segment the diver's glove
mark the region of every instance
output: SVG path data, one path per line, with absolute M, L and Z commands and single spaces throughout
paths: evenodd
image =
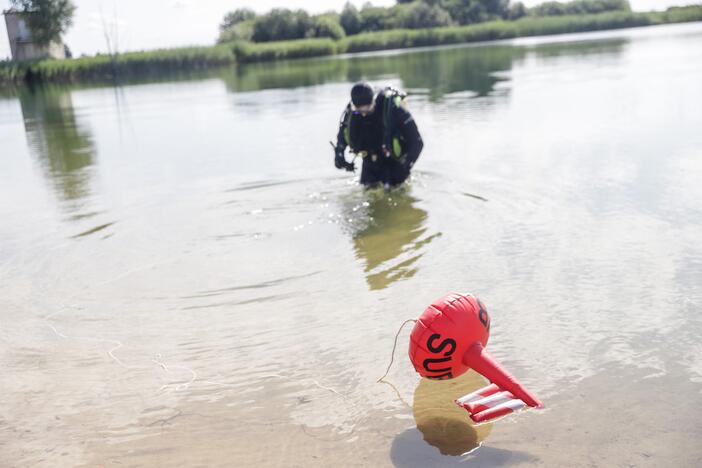
M 336 169 L 345 169 L 346 171 L 353 172 L 355 171 L 355 164 L 347 162 L 344 156 L 344 149 L 340 147 L 335 147 L 335 157 L 334 161 Z
M 336 168 L 339 169 L 345 168 L 347 163 L 344 156 L 344 149 L 340 147 L 335 147 L 334 150 L 335 154 L 334 163 Z

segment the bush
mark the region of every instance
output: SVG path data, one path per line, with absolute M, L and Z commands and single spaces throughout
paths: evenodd
M 436 4 L 431 6 L 423 2 L 415 2 L 400 10 L 397 24 L 401 27 L 411 29 L 429 28 L 436 27 L 448 26 L 452 24 L 451 17 L 448 12 Z
M 446 0 L 442 3 L 454 21 L 461 25 L 472 24 L 506 17 L 508 14 L 508 0 Z
M 565 4 L 560 2 L 552 1 L 542 3 L 528 10 L 530 15 L 537 16 L 562 16 L 566 14 L 565 9 Z
M 319 16 L 314 18 L 311 29 L 307 33 L 307 37 L 325 38 L 324 37 L 338 40 L 343 38 L 347 35 L 344 30 L 338 22 L 331 18 L 326 16 Z
M 506 21 L 500 20 L 465 26 L 417 30 L 409 29 L 364 33 L 349 37 L 340 42 L 340 50 L 346 52 L 357 52 L 426 46 L 506 39 L 522 36 L 544 35 L 643 26 L 664 22 L 668 19 L 655 13 L 612 12 L 594 15 L 538 17 L 528 16 L 515 21 Z M 678 13 L 677 17 L 689 18 L 688 21 L 694 21 L 695 15 L 691 11 L 684 14 Z M 696 14 L 702 17 L 702 7 L 695 7 Z
M 631 11 L 630 5 L 628 0 L 575 0 L 570 2 L 564 3 L 554 1 L 543 3 L 534 7 L 529 10 L 529 14 L 536 16 L 554 16 L 577 15 L 593 14 L 616 11 L 623 11 L 627 12 Z
M 22 79 L 40 82 L 71 82 L 80 80 L 93 81 L 109 81 L 117 79 L 160 75 L 185 70 L 199 70 L 211 68 L 233 63 L 235 59 L 230 46 L 216 46 L 212 47 L 196 47 L 139 52 L 131 52 L 113 56 L 107 55 L 101 55 L 68 60 L 58 60 L 48 59 L 32 62 L 25 62 L 18 65 L 22 70 Z
M 527 7 L 521 2 L 511 3 L 508 11 L 506 19 L 511 20 L 516 20 L 523 17 L 527 15 Z
M 344 29 L 346 34 L 349 35 L 357 34 L 361 31 L 361 27 L 362 19 L 360 14 L 354 5 L 347 1 L 341 13 L 340 18 L 340 24 Z
M 233 26 L 243 22 L 252 21 L 256 18 L 256 13 L 252 9 L 248 8 L 240 8 L 226 14 L 220 27 L 220 31 L 225 31 Z
M 652 16 L 642 13 L 615 12 L 596 15 L 576 16 L 546 17 L 541 18 L 531 17 L 526 17 L 514 22 L 520 36 L 528 36 L 567 33 L 591 31 L 651 25 L 657 23 Z
M 261 42 L 278 41 L 305 38 L 312 25 L 312 19 L 306 11 L 302 10 L 293 11 L 283 8 L 277 8 L 272 10 L 268 13 L 257 18 L 254 22 L 252 40 L 256 42 Z
M 360 30 L 364 32 L 387 30 L 396 27 L 391 8 L 373 7 L 368 3 L 360 10 L 361 26 Z
M 418 47 L 438 45 L 513 38 L 517 35 L 513 22 L 498 21 L 476 25 L 457 27 L 417 30 L 398 30 L 361 34 L 345 39 L 342 49 L 348 52 L 356 52 L 380 50 L 399 48 Z
M 232 42 L 237 41 L 250 41 L 253 36 L 254 20 L 250 20 L 237 23 L 229 27 L 221 32 L 217 40 L 218 43 Z
M 702 5 L 688 5 L 690 6 L 678 7 L 669 7 L 662 15 L 662 21 L 669 23 L 700 21 L 702 20 Z
M 337 52 L 337 45 L 334 40 L 326 38 L 313 38 L 301 40 L 272 42 L 258 44 L 241 42 L 234 45 L 232 49 L 237 62 L 242 63 L 246 63 L 299 58 L 332 55 Z
M 17 62 L 9 61 L 0 61 L 0 85 L 4 86 L 16 82 L 21 81 L 24 77 L 24 70 L 22 70 Z

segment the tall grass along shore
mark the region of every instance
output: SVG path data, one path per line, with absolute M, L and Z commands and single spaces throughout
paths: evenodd
M 685 22 L 702 21 L 702 4 L 684 7 L 673 7 L 663 12 L 611 12 L 589 15 L 540 17 L 528 16 L 512 21 L 493 21 L 466 26 L 411 30 L 401 29 L 357 34 L 339 40 L 321 38 L 262 43 L 236 42 L 207 47 L 196 47 L 125 53 L 63 60 L 45 60 L 30 62 L 0 61 L 0 85 L 5 86 L 38 83 L 65 83 L 85 81 L 106 81 L 154 76 L 180 71 L 200 70 L 234 64 L 324 56 L 346 53 L 476 42 L 531 36 L 593 31 Z

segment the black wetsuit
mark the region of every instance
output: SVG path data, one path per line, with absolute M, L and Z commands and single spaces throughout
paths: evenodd
M 380 183 L 392 185 L 399 185 L 408 178 L 411 168 L 417 160 L 423 148 L 423 143 L 416 124 L 411 114 L 402 106 L 390 105 L 387 120 L 383 116 L 383 111 L 385 104 L 385 94 L 382 90 L 376 97 L 374 113 L 365 116 L 355 115 L 350 119 L 346 118 L 347 113 L 352 111 L 348 106 L 341 121 L 337 139 L 337 148 L 345 149 L 347 145 L 351 147 L 351 151 L 357 153 L 366 152 L 362 167 L 360 183 L 366 186 L 372 186 Z M 392 154 L 392 143 L 388 136 L 393 136 L 398 139 L 402 150 L 400 157 Z M 349 145 L 346 140 L 345 133 L 347 122 L 349 123 L 349 136 L 353 145 Z M 385 128 L 386 122 L 390 128 Z

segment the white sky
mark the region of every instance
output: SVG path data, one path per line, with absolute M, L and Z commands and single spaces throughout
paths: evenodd
M 205 45 L 214 43 L 218 33 L 218 26 L 226 12 L 246 6 L 262 13 L 276 7 L 301 8 L 314 13 L 332 10 L 340 11 L 347 0 L 258 0 L 256 2 L 233 0 L 73 0 L 77 8 L 74 23 L 64 40 L 76 56 L 107 51 L 105 30 L 117 30 L 118 47 L 120 51 L 149 49 L 189 45 Z M 629 0 L 634 10 L 664 9 L 669 6 L 697 3 L 701 0 Z M 9 57 L 10 53 L 4 19 L 0 23 L 0 59 Z M 372 0 L 373 5 L 388 6 L 394 4 L 396 0 Z M 0 9 L 4 10 L 10 6 L 9 0 L 0 0 Z M 523 0 L 528 7 L 542 2 L 542 0 Z M 354 0 L 353 3 L 359 7 L 366 1 Z

